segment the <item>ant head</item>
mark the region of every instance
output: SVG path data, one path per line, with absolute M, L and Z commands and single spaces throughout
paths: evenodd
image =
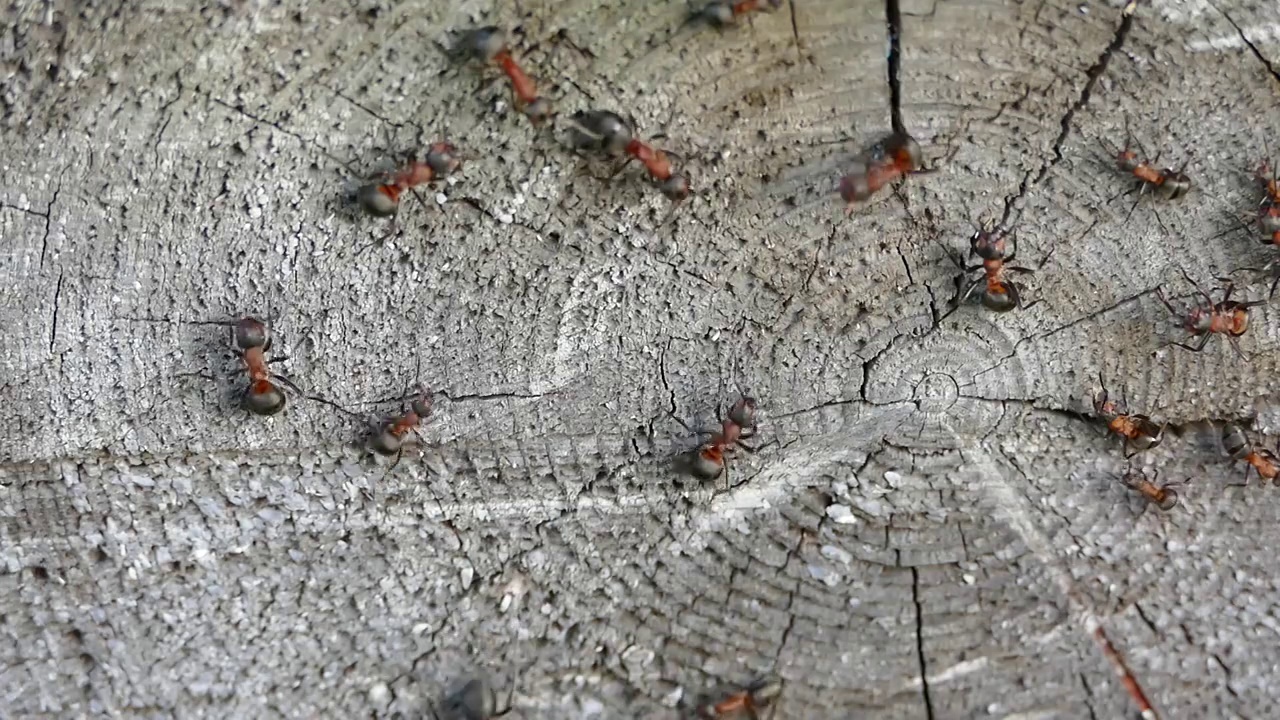
M 989 287 L 983 292 L 981 300 L 984 307 L 994 312 L 1008 312 L 1018 307 L 1019 303 L 1017 290 L 1011 282 L 1005 282 L 993 287 Z
M 1197 305 L 1191 309 L 1183 319 L 1182 326 L 1186 331 L 1193 334 L 1200 335 L 1210 332 L 1213 324 L 1213 308 Z
M 246 389 L 242 399 L 242 406 L 251 413 L 262 416 L 269 416 L 280 412 L 286 406 L 286 396 L 278 387 L 268 380 L 260 380 L 252 383 Z
M 1250 449 L 1250 444 L 1244 431 L 1241 427 L 1233 423 L 1228 423 L 1223 426 L 1221 436 L 1223 447 L 1228 456 L 1234 459 L 1238 459 L 1248 453 Z
M 672 174 L 658 185 L 660 190 L 671 202 L 680 202 L 686 199 L 690 192 L 689 182 L 683 174 L 677 172 Z
M 847 203 L 852 203 L 864 201 L 870 198 L 872 193 L 865 163 L 857 163 L 851 172 L 840 179 L 839 191 L 842 199 Z
M 1005 244 L 1005 234 L 1003 230 L 997 228 L 989 232 L 981 230 L 976 231 L 970 240 L 971 254 L 976 254 L 984 260 L 996 260 L 1001 259 L 1006 255 Z
M 368 214 L 375 217 L 388 217 L 394 215 L 398 210 L 398 199 L 383 191 L 383 186 L 375 183 L 370 183 L 360 187 L 356 194 L 356 199 L 360 207 Z
M 1141 163 L 1138 158 L 1136 153 L 1131 149 L 1127 147 L 1116 153 L 1116 162 L 1119 168 L 1126 172 L 1131 172 L 1137 169 Z
M 753 684 L 751 691 L 751 696 L 753 700 L 757 705 L 766 706 L 775 700 L 781 695 L 783 688 L 782 679 L 775 676 L 769 676 L 759 680 Z
M 442 177 L 446 176 L 458 170 L 462 163 L 455 146 L 446 142 L 440 142 L 432 145 L 429 149 L 425 161 L 435 174 Z
M 551 117 L 554 113 L 554 107 L 550 100 L 543 96 L 539 96 L 526 106 L 523 111 L 533 124 L 537 124 L 545 121 Z
M 480 60 L 487 62 L 493 59 L 497 54 L 506 49 L 506 40 L 505 33 L 496 26 L 485 26 L 471 31 L 463 37 L 459 48 L 461 52 L 467 53 Z
M 236 346 L 243 350 L 255 347 L 265 347 L 269 339 L 269 331 L 264 322 L 252 317 L 245 317 L 237 322 L 234 327 L 234 339 Z

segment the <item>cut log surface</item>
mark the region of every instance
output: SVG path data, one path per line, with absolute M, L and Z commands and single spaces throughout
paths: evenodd
M 1257 165 L 1280 148 L 1280 27 L 1270 0 L 1121 2 L 1067 0 L 792 0 L 727 29 L 682 24 L 690 9 L 679 0 L 285 3 L 12 3 L 0 36 L 2 336 L 0 354 L 0 717 L 420 718 L 469 678 L 484 677 L 519 718 L 692 718 L 695 705 L 773 672 L 786 684 L 774 718 L 1135 718 L 1139 703 L 1094 637 L 1100 627 L 1153 705 L 1146 718 L 1268 718 L 1280 693 L 1279 489 L 1249 481 L 1216 440 L 1222 421 L 1243 422 L 1258 443 L 1279 430 L 1280 309 L 1255 307 L 1239 355 L 1219 336 L 1197 354 L 1165 343 L 1188 338 L 1154 292 L 1185 305 L 1228 275 L 1242 300 L 1266 298 L 1277 249 L 1259 243 Z M 639 169 L 569 151 L 564 122 L 576 109 L 620 111 L 688 172 L 694 194 L 673 211 Z M 1015 234 L 1026 308 L 1003 314 L 953 302 L 973 227 L 1001 223 Z M 279 365 L 305 391 L 272 418 L 245 414 L 225 320 L 270 315 Z M 897 118 L 922 145 L 929 168 L 846 215 L 835 190 L 843 170 Z M 450 180 L 405 196 L 395 226 L 357 214 L 352 188 L 441 139 L 457 144 L 465 164 Z M 514 55 L 560 112 L 539 130 L 517 111 L 497 68 L 456 64 L 445 52 L 457 30 L 488 23 L 507 29 Z M 680 475 L 672 464 L 743 393 L 760 399 L 759 432 L 716 482 Z M 434 414 L 399 461 L 369 456 L 365 415 L 388 416 L 415 381 L 434 389 Z M 1128 461 L 1091 406 L 1102 384 L 1131 409 L 1170 424 L 1163 444 Z M 1193 178 L 1193 191 L 1177 201 L 1136 193 L 1113 157 L 1125 142 Z M 1179 483 L 1180 505 L 1163 514 L 1119 482 L 1130 464 Z

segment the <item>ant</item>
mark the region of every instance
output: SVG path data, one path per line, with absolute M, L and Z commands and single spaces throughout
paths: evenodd
M 447 700 L 448 717 L 463 720 L 493 720 L 506 715 L 513 710 L 512 700 L 515 689 L 514 684 L 507 699 L 505 708 L 498 710 L 496 691 L 482 679 L 476 678 L 469 681 Z
M 1274 175 L 1267 161 L 1263 161 L 1256 172 L 1256 177 L 1263 185 L 1266 196 L 1262 202 L 1263 206 L 1259 219 L 1259 224 L 1264 234 L 1262 243 L 1280 246 L 1280 178 Z
M 268 326 L 263 322 L 253 317 L 245 317 L 233 324 L 231 329 L 233 350 L 242 360 L 245 367 L 241 370 L 249 375 L 250 380 L 241 397 L 241 404 L 244 409 L 254 414 L 264 416 L 274 415 L 285 408 L 286 396 L 274 380 L 279 382 L 295 392 L 302 393 L 287 376 L 269 371 L 268 365 L 286 360 L 284 355 L 267 360 L 264 355 L 271 347 L 272 339 Z
M 690 15 L 689 22 L 702 20 L 717 28 L 721 28 L 737 24 L 740 18 L 753 12 L 778 9 L 782 4 L 782 0 L 713 0 Z
M 454 146 L 446 141 L 432 144 L 427 153 L 425 162 L 414 161 L 388 177 L 382 177 L 387 182 L 371 182 L 360 187 L 356 193 L 357 202 L 364 211 L 373 217 L 389 217 L 398 213 L 400 196 L 407 190 L 446 177 L 461 168 L 461 161 Z
M 1107 424 L 1109 430 L 1124 439 L 1124 447 L 1126 451 L 1131 447 L 1135 448 L 1133 452 L 1127 452 L 1125 457 L 1130 458 L 1139 453 L 1155 447 L 1161 443 L 1165 426 L 1156 424 L 1146 415 L 1128 413 L 1114 402 L 1109 400 L 1107 391 L 1104 386 L 1094 398 L 1094 410 Z
M 483 62 L 496 64 L 509 78 L 516 104 L 535 126 L 553 116 L 554 110 L 551 101 L 537 92 L 535 83 L 521 68 L 509 50 L 505 33 L 496 26 L 486 26 L 471 31 L 465 35 L 460 45 L 460 52 L 475 58 Z
M 1126 222 L 1136 208 L 1143 192 L 1151 191 L 1162 199 L 1171 201 L 1181 198 L 1190 191 L 1192 184 L 1190 178 L 1184 172 L 1186 165 L 1176 170 L 1171 168 L 1157 169 L 1154 164 L 1139 159 L 1138 155 L 1129 147 L 1130 139 L 1126 122 L 1126 144 L 1124 148 L 1114 152 L 1116 165 L 1121 171 L 1131 174 L 1139 181 L 1137 187 L 1139 195 L 1126 217 Z
M 1161 287 L 1156 289 L 1158 298 L 1175 317 L 1181 317 L 1183 329 L 1200 338 L 1195 346 L 1181 342 L 1170 342 L 1165 345 L 1176 345 L 1195 352 L 1202 351 L 1212 334 L 1221 334 L 1225 336 L 1235 351 L 1244 359 L 1249 360 L 1239 346 L 1239 337 L 1245 334 L 1248 329 L 1248 309 L 1266 304 L 1266 300 L 1239 302 L 1230 300 L 1234 287 L 1230 280 L 1222 280 L 1227 283 L 1223 288 L 1223 300 L 1215 304 L 1211 298 L 1183 269 L 1182 274 L 1196 289 L 1204 299 L 1205 304 L 1197 304 L 1183 316 L 1168 300 Z
M 392 468 L 400 461 L 406 439 L 410 432 L 416 432 L 432 412 L 432 398 L 427 389 L 419 383 L 418 395 L 410 400 L 407 396 L 403 413 L 398 416 L 377 420 L 371 420 L 370 425 L 373 431 L 369 441 L 369 446 L 375 453 L 385 456 L 396 455 L 396 460 Z
M 749 686 L 733 693 L 719 701 L 707 704 L 698 708 L 698 717 L 707 720 L 719 720 L 728 718 L 744 711 L 751 720 L 759 720 L 761 710 L 771 708 L 770 719 L 776 710 L 775 702 L 781 694 L 783 687 L 781 679 L 773 676 L 769 676 L 753 683 Z
M 605 152 L 611 155 L 625 154 L 629 156 L 627 162 L 639 159 L 659 189 L 672 203 L 679 203 L 688 197 L 690 190 L 687 177 L 683 174 L 673 170 L 666 153 L 636 138 L 632 124 L 616 113 L 607 110 L 577 111 L 572 118 L 574 125 L 572 129 L 574 145 L 579 148 L 588 148 Z
M 1125 486 L 1138 492 L 1149 501 L 1162 511 L 1169 511 L 1179 503 L 1179 496 L 1170 484 L 1158 485 L 1154 482 L 1158 479 L 1159 470 L 1154 471 L 1150 481 L 1141 471 L 1131 470 L 1124 475 L 1122 481 Z
M 950 260 L 965 273 L 981 270 L 983 274 L 970 279 L 969 283 L 956 301 L 956 306 L 964 303 L 980 287 L 984 288 L 980 298 L 983 306 L 995 312 L 1004 312 L 1023 307 L 1019 286 L 1006 277 L 1009 272 L 1032 273 L 1032 269 L 1008 265 L 1016 257 L 1016 246 L 1011 240 L 1006 253 L 1006 237 L 1012 237 L 1010 233 L 998 227 L 990 231 L 976 230 L 970 241 L 970 250 L 968 257 L 978 256 L 983 263 L 967 267 L 944 247 Z
M 1270 480 L 1280 483 L 1280 461 L 1275 454 L 1264 448 L 1254 448 L 1247 438 L 1242 428 L 1237 425 L 1229 423 L 1223 426 L 1222 437 L 1223 446 L 1229 456 L 1234 460 L 1244 460 L 1248 466 L 1245 471 L 1245 479 L 1247 484 L 1249 469 L 1255 469 L 1264 482 Z
M 715 433 L 693 453 L 689 469 L 697 477 L 703 480 L 716 480 L 725 471 L 725 461 L 724 452 L 736 445 L 749 451 L 754 450 L 742 443 L 740 439 L 753 437 L 756 430 L 756 399 L 749 397 L 742 397 L 733 405 L 728 414 L 723 420 L 721 430 Z
M 859 157 L 850 172 L 841 178 L 838 191 L 846 204 L 846 215 L 851 214 L 857 203 L 868 200 L 879 190 L 890 183 L 911 174 L 922 173 L 923 154 L 919 143 L 908 134 L 895 132 L 879 140 Z

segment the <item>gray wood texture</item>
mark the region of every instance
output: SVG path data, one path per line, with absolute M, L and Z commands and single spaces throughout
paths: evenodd
M 515 694 L 515 718 L 689 718 L 692 700 L 775 671 L 787 684 L 776 718 L 1124 718 L 1138 710 L 1087 630 L 1100 622 L 1164 718 L 1267 718 L 1279 691 L 1276 489 L 1238 485 L 1244 467 L 1223 457 L 1212 422 L 1255 419 L 1254 437 L 1280 429 L 1275 400 L 1280 321 L 1273 306 L 1255 309 L 1243 360 L 1218 338 L 1199 354 L 1159 345 L 1183 337 L 1152 290 L 1188 295 L 1179 267 L 1201 282 L 1275 257 L 1243 223 L 1261 198 L 1252 170 L 1280 145 L 1280 22 L 1270 1 L 1144 3 L 1123 32 L 1119 2 L 902 1 L 901 113 L 935 168 L 845 218 L 834 191 L 842 166 L 890 127 L 885 5 L 857 0 L 794 0 L 735 29 L 683 28 L 684 2 L 594 1 L 282 3 L 10 3 L 0 38 L 2 313 L 0 407 L 0 717 L 423 717 L 440 696 L 476 674 Z M 511 108 L 506 83 L 492 69 L 453 66 L 436 45 L 475 23 L 512 28 L 516 55 L 565 112 L 600 107 L 629 112 L 688 168 L 696 194 L 663 225 L 668 203 L 632 167 L 605 183 L 611 165 L 570 154 L 559 126 L 537 132 Z M 240 411 L 224 319 L 272 313 L 286 370 L 307 390 L 361 415 L 390 413 L 415 378 L 440 391 L 424 445 L 393 468 L 362 451 L 362 422 L 324 403 L 294 398 L 284 414 L 264 420 Z M 958 274 L 942 250 L 965 251 L 973 223 L 1004 220 L 1016 227 L 1029 309 L 998 316 L 969 305 L 948 314 Z M 1164 445 L 1134 460 L 1183 485 L 1181 507 L 1162 515 L 1116 481 L 1125 468 L 1119 442 L 1087 415 L 1100 376 L 1136 410 L 1174 424 Z M 468 155 L 455 180 L 404 205 L 398 233 L 355 213 L 345 195 L 363 177 L 442 137 Z M 733 458 L 727 479 L 704 484 L 672 472 L 671 461 L 743 391 L 761 399 L 760 450 Z M 1102 146 L 1124 144 L 1125 126 L 1150 154 L 1187 169 L 1197 187 L 1179 202 L 1120 195 L 1130 184 Z M 1269 277 L 1237 272 L 1243 298 L 1265 297 Z

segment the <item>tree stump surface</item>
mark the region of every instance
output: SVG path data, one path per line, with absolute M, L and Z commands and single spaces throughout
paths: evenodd
M 901 1 L 896 81 L 889 82 L 885 5 L 847 0 L 794 0 L 726 31 L 683 26 L 684 2 L 226 3 L 196 11 L 160 3 L 14 3 L 0 39 L 4 148 L 0 209 L 4 375 L 0 379 L 0 717 L 418 717 L 469 677 L 486 677 L 522 718 L 690 718 L 692 703 L 773 672 L 787 684 L 775 718 L 1122 718 L 1138 710 L 1088 630 L 1100 622 L 1163 718 L 1267 718 L 1279 693 L 1276 494 L 1222 454 L 1216 422 L 1248 420 L 1258 441 L 1280 428 L 1276 397 L 1280 319 L 1274 306 L 1254 308 L 1242 359 L 1219 337 L 1198 354 L 1161 344 L 1185 338 L 1153 290 L 1195 301 L 1180 268 L 1201 284 L 1274 258 L 1248 219 L 1262 196 L 1252 170 L 1280 145 L 1280 47 L 1273 5 L 1249 0 L 1145 3 L 1125 22 L 1119 2 Z M 563 121 L 539 132 L 512 108 L 505 80 L 491 68 L 454 65 L 441 49 L 453 31 L 488 23 L 510 29 L 514 53 L 562 112 L 602 107 L 628 113 L 687 169 L 696 193 L 673 214 L 634 164 L 608 182 L 613 166 L 566 150 Z M 346 408 L 293 396 L 284 413 L 264 420 L 240 411 L 225 319 L 272 314 L 282 366 L 305 390 Z M 1015 229 L 1028 308 L 1005 314 L 951 304 L 972 226 L 1000 221 Z M 398 232 L 355 212 L 347 194 L 364 178 L 440 138 L 456 142 L 467 162 L 454 179 L 403 203 Z M 1134 410 L 1172 424 L 1164 444 L 1132 461 L 1182 485 L 1182 505 L 1163 515 L 1119 482 L 1127 461 L 1091 409 L 1101 379 Z M 889 129 L 893 102 L 933 168 L 845 217 L 834 191 L 843 166 Z M 674 472 L 671 463 L 743 392 L 761 400 L 757 452 L 735 454 L 723 479 L 704 483 Z M 363 450 L 364 415 L 391 413 L 416 379 L 438 391 L 423 445 L 393 467 Z M 1187 165 L 1196 187 L 1179 201 L 1134 196 L 1105 148 L 1124 146 L 1126 129 L 1163 166 Z M 1270 276 L 1235 272 L 1241 298 L 1267 297 Z

